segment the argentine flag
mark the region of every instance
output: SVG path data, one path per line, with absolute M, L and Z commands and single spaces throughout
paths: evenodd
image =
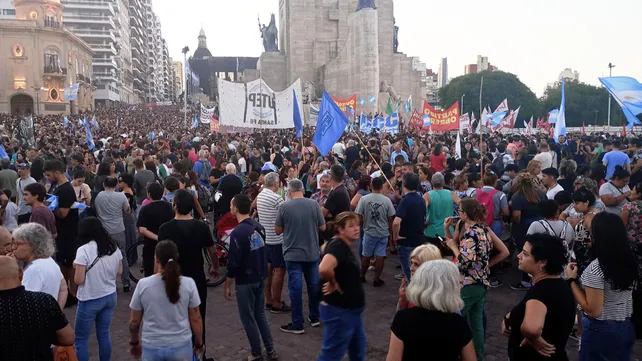
M 370 104 L 374 104 L 376 103 L 376 99 L 374 95 L 371 95 L 369 98 L 369 102 Z
M 488 120 L 490 124 L 494 126 L 498 126 L 501 123 L 508 113 L 507 109 L 502 111 L 500 111 L 487 115 Z
M 365 104 L 365 100 L 361 97 L 359 101 L 360 105 L 363 107 Z
M 432 126 L 431 125 L 431 120 L 429 115 L 428 114 L 424 114 L 426 115 L 423 115 L 423 122 L 424 122 L 423 126 L 424 128 Z
M 566 136 L 565 109 L 565 92 L 564 79 L 562 76 L 561 83 L 561 102 L 555 125 L 554 134 L 554 138 L 557 143 L 559 136 Z
M 635 124 L 640 124 L 640 120 L 635 116 L 642 113 L 642 85 L 636 79 L 628 77 L 607 77 L 605 78 L 599 78 L 600 81 L 614 98 L 621 107 L 628 121 L 628 128 Z
M 552 109 L 548 114 L 548 120 L 549 124 L 556 124 L 559 114 L 559 110 L 557 109 Z

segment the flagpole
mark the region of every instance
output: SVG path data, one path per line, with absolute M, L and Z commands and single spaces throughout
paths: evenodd
M 482 135 L 482 127 L 483 117 L 481 116 L 482 112 L 482 101 L 483 81 L 484 79 L 482 75 L 481 79 L 480 88 L 479 98 L 480 110 L 480 115 L 479 132 L 480 140 L 479 145 L 480 153 L 482 153 L 482 144 L 483 140 Z M 484 174 L 483 173 L 483 156 L 484 155 L 480 154 L 480 173 Z
M 363 142 L 361 138 L 358 133 L 358 132 L 353 133 L 356 135 L 360 143 L 364 148 L 367 152 L 377 167 L 381 170 L 381 167 L 367 147 Z M 391 188 L 391 189 L 395 189 L 394 188 L 390 181 L 382 171 L 381 173 Z

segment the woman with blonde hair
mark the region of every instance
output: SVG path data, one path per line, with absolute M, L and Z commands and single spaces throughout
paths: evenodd
M 542 166 L 540 161 L 536 160 L 531 160 L 528 164 L 526 169 L 531 176 L 533 177 L 532 180 L 534 183 L 537 189 L 544 190 L 546 189 L 541 180 L 539 177 L 541 173 L 542 169 Z
M 473 345 L 473 335 L 465 319 L 456 313 L 465 306 L 460 294 L 459 273 L 456 266 L 451 262 L 446 260 L 434 260 L 422 264 L 416 271 L 407 290 L 408 299 L 417 306 L 398 311 L 393 320 L 387 361 L 427 360 L 426 350 L 431 350 L 430 359 L 443 360 L 460 360 L 467 361 L 476 360 L 475 349 Z
M 410 265 L 411 279 L 418 268 L 424 263 L 428 261 L 441 259 L 442 257 L 440 250 L 437 246 L 427 243 L 429 244 L 424 244 L 417 247 L 412 251 L 410 258 Z M 404 278 L 400 287 L 399 292 L 398 310 L 413 307 L 415 306 L 409 302 L 406 295 L 407 285 L 407 280 Z

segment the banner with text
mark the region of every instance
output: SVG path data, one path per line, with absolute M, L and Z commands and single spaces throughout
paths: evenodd
M 210 133 L 218 133 L 220 129 L 219 128 L 219 120 L 212 118 L 210 123 Z
M 423 110 L 424 114 L 429 116 L 431 123 L 431 127 L 433 131 L 445 131 L 458 130 L 459 128 L 460 113 L 459 102 L 457 101 L 449 108 L 443 111 L 439 111 L 435 109 L 426 102 L 424 100 L 424 106 Z M 423 130 L 427 130 L 425 126 Z
M 418 110 L 413 110 L 413 111 L 409 125 L 414 128 L 421 129 L 423 126 L 424 122 L 422 116 L 416 111 Z
M 296 95 L 300 117 L 304 120 L 301 86 L 299 78 L 289 87 L 281 92 L 275 92 L 261 79 L 245 83 L 235 83 L 218 79 L 218 83 L 220 103 L 219 107 L 220 115 L 220 125 L 226 125 L 249 128 L 277 129 L 285 129 L 294 128 L 293 116 L 294 112 L 293 91 Z
M 67 88 L 64 88 L 64 92 L 63 96 L 65 101 L 76 101 L 77 99 L 79 87 L 79 83 L 76 83 L 71 86 Z
M 215 109 L 215 108 L 208 109 L 202 105 L 201 106 L 201 113 L 199 121 L 203 124 L 210 124 L 210 123 L 214 117 Z
M 353 115 L 347 113 L 347 107 L 349 106 L 354 111 L 356 108 L 357 99 L 356 94 L 346 99 L 339 99 L 333 95 L 333 99 L 335 102 L 344 113 L 344 114 L 349 115 Z

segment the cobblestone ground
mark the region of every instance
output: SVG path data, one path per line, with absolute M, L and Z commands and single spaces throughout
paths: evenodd
M 249 356 L 249 345 L 240 321 L 234 299 L 228 302 L 224 299 L 222 286 L 209 289 L 206 321 L 208 357 L 213 357 L 218 361 L 237 361 Z M 367 297 L 367 308 L 364 314 L 367 337 L 367 360 L 385 361 L 387 352 L 390 332 L 389 327 L 395 312 L 398 288 L 399 283 L 392 278 L 395 273 L 396 255 L 387 258 L 383 279 L 387 283 L 379 289 L 371 286 L 372 273 L 367 274 L 370 282 L 365 285 Z M 517 271 L 507 270 L 498 272 L 498 277 L 505 282 L 505 286 L 489 291 L 486 306 L 488 325 L 485 361 L 508 360 L 506 352 L 507 339 L 499 334 L 499 326 L 503 316 L 507 312 L 523 297 L 524 291 L 513 291 L 507 286 L 518 279 Z M 316 359 L 320 350 L 323 327 L 313 328 L 307 324 L 304 335 L 294 335 L 281 332 L 278 327 L 290 322 L 289 314 L 268 314 L 276 349 L 282 361 L 311 361 Z M 130 294 L 118 292 L 118 302 L 113 318 L 111 331 L 113 347 L 112 360 L 120 361 L 133 359 L 128 353 L 128 326 Z M 577 360 L 577 343 L 570 339 L 567 350 L 571 360 Z M 91 360 L 98 360 L 95 337 L 92 333 L 90 345 Z M 642 360 L 642 343 L 638 343 L 635 348 L 633 360 Z M 64 311 L 72 324 L 75 317 L 75 308 L 69 308 Z M 426 350 L 427 354 L 426 360 L 430 360 L 430 350 Z M 287 301 L 287 284 L 283 295 Z M 307 319 L 307 310 L 303 313 Z

